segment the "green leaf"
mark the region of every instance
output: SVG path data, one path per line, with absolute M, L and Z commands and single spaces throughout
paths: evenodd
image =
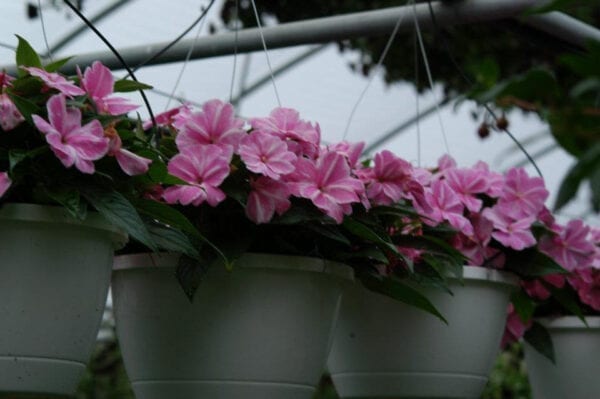
M 536 307 L 536 302 L 523 291 L 523 290 L 519 290 L 512 293 L 511 302 L 513 305 L 516 312 L 519 316 L 522 322 L 527 323 L 532 317 Z
M 64 58 L 50 63 L 45 66 L 44 69 L 49 72 L 56 72 L 69 61 L 73 58 L 72 56 L 70 57 Z
M 41 114 L 41 108 L 31 101 L 25 98 L 16 95 L 11 93 L 7 93 L 19 111 L 27 121 L 29 124 L 33 124 L 31 116 L 33 114 Z
M 595 92 L 600 92 L 600 78 L 596 77 L 592 77 L 594 78 L 589 78 L 581 81 L 572 88 L 569 93 L 572 98 L 578 98 L 590 92 L 590 91 Z
M 34 158 L 38 155 L 48 151 L 48 147 L 43 146 L 37 148 L 33 150 L 28 151 L 17 149 L 13 149 L 9 150 L 9 169 L 12 173 L 13 170 L 18 164 L 26 159 Z
M 87 213 L 87 206 L 85 202 L 81 200 L 81 196 L 78 190 L 70 188 L 58 187 L 47 187 L 45 193 L 52 199 L 63 206 L 73 217 L 79 220 L 85 220 Z
M 363 259 L 372 260 L 386 265 L 389 261 L 385 254 L 379 248 L 374 246 L 374 247 L 362 249 L 359 251 L 345 251 L 336 253 L 336 257 L 342 260 L 359 260 Z
M 370 273 L 359 273 L 357 276 L 366 288 L 372 291 L 377 292 L 427 312 L 435 316 L 448 325 L 447 321 L 432 303 L 425 296 L 415 289 L 407 285 L 390 278 L 386 278 Z
M 566 289 L 562 288 L 558 288 L 547 282 L 543 280 L 540 280 L 546 289 L 551 292 L 551 297 L 557 301 L 560 305 L 570 313 L 578 317 L 583 323 L 587 325 L 583 312 L 581 308 L 578 303 L 578 299 L 575 293 Z
M 130 92 L 140 90 L 152 89 L 153 87 L 149 85 L 131 80 L 126 79 L 123 79 L 115 81 L 114 86 L 114 92 Z
M 366 225 L 355 220 L 351 218 L 345 218 L 342 226 L 354 235 L 367 241 L 372 242 L 378 245 L 383 248 L 391 251 L 396 254 L 398 254 L 398 250 L 395 245 L 391 242 L 381 237 L 375 232 Z
M 455 262 L 452 258 L 438 255 L 424 254 L 422 258 L 426 264 L 433 268 L 438 274 L 444 278 L 446 277 L 453 276 L 457 278 L 461 283 L 463 280 L 463 275 L 464 267 L 463 269 L 464 262 Z
M 578 161 L 568 172 L 561 183 L 554 207 L 554 212 L 560 209 L 574 198 L 582 181 L 586 178 L 591 177 L 593 173 L 597 173 L 597 171 L 600 167 L 600 141 L 582 155 Z
M 600 168 L 598 168 L 591 174 L 593 175 L 589 178 L 591 191 L 592 196 L 591 197 L 592 208 L 596 213 L 600 212 Z
M 132 237 L 150 249 L 156 252 L 156 245 L 153 240 L 143 221 L 132 204 L 121 194 L 109 188 L 104 189 L 95 187 L 84 187 L 81 192 L 88 202 L 103 216 L 111 223 L 123 229 Z
M 555 354 L 553 344 L 551 337 L 546 328 L 537 322 L 533 322 L 532 326 L 527 330 L 524 336 L 525 341 L 528 343 L 542 355 L 549 359 L 555 365 Z
M 209 262 L 205 261 L 199 261 L 184 255 L 180 258 L 177 266 L 175 275 L 179 283 L 191 303 L 192 303 L 194 295 L 201 283 L 209 268 L 208 266 Z
M 550 257 L 534 249 L 527 250 L 521 251 L 518 254 L 510 258 L 506 263 L 508 269 L 523 277 L 539 277 L 551 274 L 568 274 L 568 271 L 563 268 Z
M 200 256 L 197 248 L 192 244 L 190 240 L 185 234 L 178 230 L 164 226 L 161 226 L 154 223 L 148 223 L 146 226 L 151 236 L 153 241 L 157 246 L 159 250 L 164 250 L 174 252 L 179 252 L 184 254 L 191 258 L 200 259 Z
M 155 201 L 144 199 L 138 199 L 134 204 L 136 208 L 139 212 L 159 221 L 164 224 L 178 229 L 188 234 L 193 237 L 200 239 L 202 237 L 200 233 L 194 225 L 180 212 L 171 206 Z
M 18 67 L 22 66 L 31 67 L 35 67 L 42 68 L 42 63 L 40 58 L 37 53 L 25 39 L 18 35 L 16 35 L 18 39 L 18 45 L 16 51 L 16 63 Z M 26 72 L 19 68 L 18 76 L 22 76 L 26 75 Z
M 305 227 L 321 236 L 325 237 L 329 239 L 337 242 L 349 247 L 351 244 L 347 237 L 342 234 L 336 226 L 326 225 L 321 225 L 309 224 L 305 226 Z

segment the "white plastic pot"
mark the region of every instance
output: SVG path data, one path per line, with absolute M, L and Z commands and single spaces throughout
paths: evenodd
M 448 325 L 428 313 L 381 295 L 368 291 L 357 284 L 345 285 L 343 303 L 328 364 L 328 368 L 339 395 L 344 398 L 478 398 L 483 390 L 497 354 L 504 327 L 506 310 L 512 288 L 517 280 L 509 274 L 478 267 L 464 267 L 464 286 L 454 279 L 449 286 L 455 295 L 431 289 L 424 292 L 447 320 Z
M 312 258 L 255 254 L 247 254 L 237 261 L 232 272 L 228 272 L 221 266 L 214 266 L 209 269 L 191 304 L 174 276 L 178 256 L 142 254 L 116 257 L 112 291 L 117 331 L 126 369 L 137 399 L 310 399 L 325 367 L 333 330 L 341 299 L 341 289 L 336 274 L 351 278 L 353 272 L 348 266 Z
M 73 219 L 62 208 L 27 204 L 6 204 L 0 210 L 0 393 L 20 393 L 70 395 L 74 393 L 93 349 L 106 300 L 115 245 L 123 244 L 127 237 L 97 215 L 91 213 L 84 223 Z
M 577 317 L 562 317 L 554 319 L 545 319 L 539 320 L 548 330 L 552 338 L 554 347 L 556 364 L 554 364 L 530 346 L 525 343 L 525 357 L 534 399 L 585 399 L 600 398 L 600 316 L 586 318 L 589 328 L 584 325 Z

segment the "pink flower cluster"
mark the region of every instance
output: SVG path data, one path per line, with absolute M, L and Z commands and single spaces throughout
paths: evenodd
M 570 272 L 566 274 L 557 274 L 547 275 L 539 279 L 522 282 L 522 287 L 529 296 L 535 300 L 541 302 L 548 300 L 552 295 L 549 288 L 558 289 L 569 287 L 577 293 L 580 302 L 590 308 L 595 312 L 600 312 L 600 229 L 585 226 L 581 220 L 572 220 L 565 226 L 557 224 L 551 219 L 548 224 L 555 234 L 542 238 L 539 246 L 541 250 Z M 530 320 L 524 323 L 511 305 L 508 311 L 507 323 L 502 346 L 520 339 L 531 324 Z
M 95 119 L 82 125 L 82 112 L 80 108 L 68 105 L 68 99 L 78 96 L 86 96 L 97 113 L 116 116 L 122 115 L 138 107 L 123 98 L 113 96 L 114 80 L 109 69 L 99 62 L 95 62 L 92 66 L 87 68 L 83 74 L 79 71 L 79 86 L 60 74 L 35 67 L 22 67 L 30 76 L 42 81 L 42 93 L 55 93 L 50 96 L 46 103 L 47 119 L 35 114 L 31 116 L 34 125 L 44 136 L 51 150 L 67 169 L 73 166 L 83 173 L 92 175 L 95 171 L 94 162 L 106 156 L 114 156 L 124 173 L 132 176 L 145 173 L 152 161 L 122 148 L 122 141 L 113 126 L 103 127 L 99 120 Z M 11 131 L 24 122 L 24 118 L 6 92 L 6 88 L 11 87 L 14 78 L 0 72 L 0 126 L 5 133 Z M 4 195 L 11 185 L 11 179 L 7 172 L 0 172 L 0 198 Z
M 197 206 L 205 202 L 211 206 L 216 206 L 226 198 L 220 186 L 235 168 L 231 161 L 238 156 L 248 173 L 246 181 L 250 188 L 245 210 L 248 218 L 256 223 L 268 223 L 275 214 L 282 215 L 290 208 L 292 196 L 310 200 L 316 207 L 341 224 L 344 215 L 352 213 L 352 204 L 360 202 L 365 187 L 354 174 L 352 162 L 356 162 L 359 155 L 349 156 L 345 148 L 329 148 L 320 146 L 320 126 L 301 120 L 297 111 L 286 108 L 276 108 L 267 118 L 254 118 L 249 121 L 250 131 L 244 130 L 244 121 L 235 117 L 233 107 L 218 100 L 211 100 L 203 105 L 202 110 L 194 111 L 188 108 L 168 111 L 156 119 L 169 124 L 177 130 L 176 143 L 179 152 L 170 161 L 168 167 L 169 173 L 187 183 L 173 186 L 164 190 L 163 199 L 169 203 L 191 204 Z

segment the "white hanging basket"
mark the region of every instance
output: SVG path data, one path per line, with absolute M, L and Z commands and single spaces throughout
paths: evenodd
M 0 211 L 0 393 L 73 395 L 93 349 L 106 300 L 115 245 L 122 245 L 127 237 L 95 214 L 89 215 L 86 221 L 80 222 L 72 218 L 62 208 L 27 204 L 6 204 Z
M 346 284 L 340 316 L 328 365 L 335 387 L 342 398 L 478 398 L 483 390 L 497 354 L 504 327 L 506 311 L 511 291 L 516 284 L 516 278 L 509 274 L 479 267 L 464 267 L 464 285 L 453 279 L 450 285 L 453 296 L 439 290 L 426 290 L 425 294 L 448 321 L 448 325 L 428 313 L 381 295 L 369 291 L 357 284 Z
M 586 317 L 589 328 L 584 325 L 577 317 L 570 316 L 553 319 L 540 319 L 541 323 L 547 328 L 552 338 L 554 347 L 556 364 L 547 359 L 530 346 L 525 343 L 525 357 L 534 399 L 591 399 L 600 398 L 600 316 Z
M 351 278 L 353 270 L 347 266 L 314 258 L 256 254 L 247 254 L 237 261 L 232 272 L 228 272 L 221 266 L 210 267 L 191 304 L 174 277 L 178 256 L 141 254 L 116 257 L 112 289 L 117 330 L 126 369 L 137 399 L 187 399 L 191 398 L 264 399 L 310 399 L 324 370 L 331 343 L 331 336 L 341 300 L 341 289 L 336 274 Z

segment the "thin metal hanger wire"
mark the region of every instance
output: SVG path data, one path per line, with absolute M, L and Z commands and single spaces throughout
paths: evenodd
M 198 18 L 180 34 L 163 48 L 151 56 L 134 67 L 131 71 L 135 72 L 144 66 L 162 55 L 181 40 L 199 23 L 204 19 L 214 4 L 216 0 L 211 0 L 208 6 L 203 10 Z M 132 75 L 128 72 L 129 73 L 122 78 L 124 79 Z
M 234 29 L 234 51 L 232 72 L 229 95 L 229 102 L 231 103 L 233 99 L 233 94 L 237 69 L 238 44 L 239 22 L 239 0 L 236 0 L 235 4 Z
M 271 78 L 272 84 L 279 107 L 283 106 L 282 105 L 280 98 L 275 81 L 273 70 L 272 68 L 268 51 L 264 36 L 263 29 L 260 21 L 260 17 L 255 3 L 255 0 L 251 0 L 251 2 L 255 16 L 264 51 Z
M 382 52 L 374 70 L 374 71 L 369 78 L 364 88 L 360 94 L 351 111 L 349 116 L 343 133 L 342 140 L 345 140 L 348 134 L 349 130 L 351 124 L 355 114 L 366 93 L 371 85 L 375 77 L 376 73 L 381 67 L 385 58 L 391 47 L 399 29 L 405 17 L 405 13 L 402 13 L 399 18 Z M 412 0 L 407 0 L 409 1 L 405 4 L 409 4 Z
M 438 99 L 436 94 L 431 72 L 426 51 L 422 37 L 420 26 L 417 18 L 416 11 L 416 4 L 413 0 L 413 17 L 419 45 L 421 51 L 424 64 L 431 91 L 432 96 L 434 97 L 436 112 L 437 117 L 439 122 L 445 148 L 447 153 L 450 155 L 450 151 L 445 130 L 443 121 L 441 115 Z
M 48 57 L 52 63 L 53 57 L 50 46 L 49 45 L 46 28 L 45 26 L 44 15 L 41 4 L 41 0 L 37 0 L 38 9 L 39 13 L 42 30 L 44 41 L 46 48 Z
M 440 29 L 430 0 L 427 1 L 427 2 L 433 26 L 436 34 L 440 39 L 445 50 L 451 62 L 459 74 L 467 84 L 473 86 L 473 82 L 462 69 L 456 60 L 449 46 L 445 36 L 440 33 Z M 539 176 L 543 178 L 543 174 L 535 161 L 522 144 L 515 137 L 508 128 L 504 128 L 503 130 L 515 144 L 533 166 Z M 483 103 L 482 105 L 493 119 L 497 123 L 498 117 L 487 103 Z
M 201 23 L 199 24 L 197 32 L 193 41 L 186 55 L 186 57 L 181 67 L 175 83 L 168 100 L 165 107 L 166 112 L 169 108 L 171 102 L 175 96 L 175 92 L 179 86 L 185 70 L 190 61 L 191 55 L 198 39 L 203 29 L 206 19 L 202 19 Z M 203 8 L 201 12 L 204 12 Z
M 64 3 L 86 24 L 111 51 L 135 82 L 139 82 L 136 77 L 133 71 L 116 48 L 110 42 L 95 26 L 91 21 L 87 19 L 84 14 L 68 0 L 63 0 Z M 151 106 L 146 95 L 142 89 L 137 92 L 139 92 L 147 109 L 154 128 L 158 127 L 157 126 L 156 120 Z M 159 136 L 157 135 L 157 141 Z
M 418 88 L 419 82 L 419 50 L 416 33 L 415 32 L 414 39 L 414 56 L 415 78 L 415 86 L 416 94 L 415 98 L 416 112 L 417 117 L 416 120 L 416 128 L 417 150 L 417 166 L 421 168 L 421 156 L 422 152 L 421 143 L 420 117 L 420 101 Z

